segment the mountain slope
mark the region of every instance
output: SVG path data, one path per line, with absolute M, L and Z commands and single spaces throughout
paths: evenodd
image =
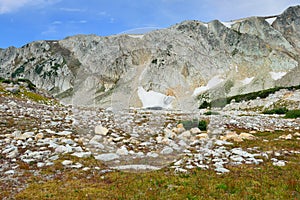
M 283 85 L 287 86 L 300 84 L 300 80 L 296 72 L 299 71 L 300 34 L 300 5 L 289 8 L 280 15 L 272 18 L 268 17 L 252 17 L 225 23 L 215 20 L 208 23 L 197 21 L 185 21 L 166 29 L 157 30 L 143 35 L 117 35 L 106 37 L 102 37 L 94 35 L 78 35 L 59 41 L 39 41 L 28 44 L 18 49 L 13 47 L 6 49 L 0 49 L 0 77 L 9 78 L 15 78 L 20 77 L 29 79 L 38 87 L 48 90 L 64 102 L 80 105 L 110 107 L 117 109 L 124 109 L 130 106 L 141 107 L 144 96 L 138 93 L 138 88 L 142 88 L 146 91 L 154 91 L 163 95 L 160 101 L 154 100 L 153 106 L 163 106 L 184 109 L 194 109 L 198 107 L 200 101 L 256 91 Z M 174 96 L 172 103 L 168 101 L 168 96 Z

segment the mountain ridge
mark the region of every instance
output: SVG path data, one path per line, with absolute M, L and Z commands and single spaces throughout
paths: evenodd
M 27 78 L 40 88 L 45 89 L 66 103 L 87 106 L 113 107 L 119 109 L 131 107 L 143 107 L 138 91 L 139 87 L 168 96 L 172 96 L 176 99 L 172 103 L 172 108 L 185 109 L 196 109 L 202 101 L 262 90 L 278 86 L 300 85 L 299 70 L 300 34 L 300 6 L 294 6 L 287 9 L 270 23 L 266 20 L 276 16 L 260 17 L 251 17 L 232 21 L 226 23 L 216 20 L 206 23 L 194 20 L 181 22 L 165 29 L 161 29 L 140 35 L 124 34 L 101 37 L 96 35 L 82 35 L 70 36 L 62 40 L 32 42 L 20 48 L 10 47 L 6 49 L 0 49 L 0 77 L 9 78 Z

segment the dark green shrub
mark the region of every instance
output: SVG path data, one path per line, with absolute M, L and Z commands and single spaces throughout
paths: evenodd
M 300 89 L 300 85 L 296 85 L 298 86 L 282 87 L 276 87 L 268 89 L 250 93 L 233 96 L 225 98 L 221 98 L 213 100 L 210 102 L 204 101 L 199 107 L 199 109 L 203 109 L 209 107 L 223 107 L 230 103 L 233 99 L 237 102 L 253 100 L 259 97 L 260 98 L 265 98 L 269 96 L 271 94 L 273 94 L 278 91 L 282 89 L 292 90 L 299 89 Z
M 288 109 L 284 107 L 280 107 L 282 108 L 276 108 L 271 110 L 267 110 L 263 111 L 263 114 L 286 114 L 288 111 Z
M 207 111 L 209 112 L 205 112 L 204 115 L 219 115 L 221 113 L 214 111 Z
M 207 121 L 203 120 L 200 120 L 198 124 L 198 128 L 203 131 L 206 131 L 207 129 Z
M 198 127 L 199 123 L 199 120 L 197 119 L 192 119 L 194 120 L 189 120 L 179 121 L 179 123 L 183 124 L 183 125 L 186 130 L 190 130 L 191 128 Z
M 287 112 L 286 113 L 285 118 L 299 118 L 300 116 L 300 110 L 291 110 Z
M 27 83 L 27 87 L 31 90 L 35 90 L 36 89 L 36 85 L 31 82 L 30 80 L 21 78 L 16 80 L 18 81 L 16 82 L 23 82 Z

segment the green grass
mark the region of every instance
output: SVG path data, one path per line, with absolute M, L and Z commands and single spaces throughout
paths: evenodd
M 35 177 L 29 181 L 30 184 L 28 188 L 17 195 L 15 199 L 115 199 L 216 199 L 300 199 L 300 168 L 298 163 L 292 162 L 285 167 L 276 167 L 268 162 L 259 167 L 242 165 L 237 167 L 229 167 L 230 173 L 222 175 L 218 175 L 212 171 L 195 170 L 188 174 L 176 174 L 167 170 L 163 170 L 145 173 L 135 173 L 113 172 L 103 175 L 96 173 L 91 173 L 70 171 L 65 171 L 63 175 L 56 178 L 50 181 L 42 181 Z

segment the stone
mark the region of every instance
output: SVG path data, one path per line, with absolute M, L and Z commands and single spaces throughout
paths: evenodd
M 223 167 L 218 167 L 214 169 L 216 172 L 221 173 L 228 173 L 231 171 Z
M 96 125 L 98 126 L 95 126 L 95 134 L 104 135 L 104 136 L 108 134 L 109 130 L 108 132 L 108 129 L 100 125 Z
M 254 140 L 257 138 L 255 136 L 249 133 L 244 133 L 244 132 L 240 134 L 239 137 L 244 140 Z
M 172 131 L 170 129 L 166 128 L 164 129 L 165 137 L 165 138 L 172 139 L 176 138 L 177 135 Z
M 190 131 L 192 135 L 200 134 L 201 132 L 201 130 L 197 127 L 193 127 L 195 128 L 191 128 Z
M 88 171 L 92 168 L 86 167 L 82 168 L 83 171 Z
M 186 141 L 190 139 L 191 137 L 191 132 L 189 131 L 185 131 L 179 135 L 178 134 L 178 138 L 183 140 Z
M 108 161 L 110 161 L 115 160 L 119 158 L 119 155 L 115 153 L 104 153 L 106 154 L 102 154 L 95 156 L 94 155 L 95 159 L 107 162 Z
M 243 139 L 239 137 L 239 135 L 235 132 L 230 132 L 228 133 L 224 136 L 220 136 L 220 139 L 223 140 L 232 140 L 236 142 L 242 142 L 243 140 Z
M 159 155 L 157 153 L 153 152 L 149 152 L 145 155 L 148 157 L 157 158 Z
M 111 167 L 111 169 L 120 170 L 139 170 L 137 171 L 146 170 L 158 170 L 162 168 L 154 166 L 148 165 L 121 165 L 123 166 L 119 166 Z
M 273 165 L 276 166 L 282 167 L 286 165 L 285 162 L 280 160 L 281 161 L 277 161 L 273 162 Z
M 66 154 L 64 153 L 69 153 L 73 152 L 72 147 L 68 146 L 70 145 L 63 146 L 65 145 L 60 145 L 56 147 L 55 150 L 56 153 L 61 153 Z
M 76 152 L 70 155 L 75 156 L 81 158 L 87 158 L 91 156 L 93 154 L 90 152 Z
M 39 168 L 44 167 L 46 164 L 47 163 L 39 162 L 37 164 L 38 169 Z
M 173 153 L 174 149 L 173 151 L 173 148 L 169 147 L 165 147 L 161 150 L 160 154 L 164 154 L 165 155 Z
M 66 166 L 69 165 L 70 165 L 74 162 L 70 160 L 64 160 L 63 162 L 62 160 L 62 165 Z
M 196 135 L 196 138 L 201 140 L 202 139 L 208 139 L 208 134 L 206 133 L 203 133 Z
M 123 146 L 117 150 L 116 153 L 119 155 L 123 156 L 124 155 L 128 155 L 128 151 L 126 147 L 124 146 Z
M 6 175 L 11 175 L 15 174 L 15 170 L 9 170 L 3 173 Z
M 62 132 L 53 133 L 60 136 L 67 136 L 72 134 L 72 132 L 70 131 L 60 131 Z
M 44 138 L 44 134 L 43 133 L 39 133 L 35 135 L 35 139 L 36 141 Z
M 78 169 L 83 167 L 83 165 L 82 164 L 77 162 L 78 163 L 73 164 L 75 165 L 70 165 L 71 169 L 72 168 Z

